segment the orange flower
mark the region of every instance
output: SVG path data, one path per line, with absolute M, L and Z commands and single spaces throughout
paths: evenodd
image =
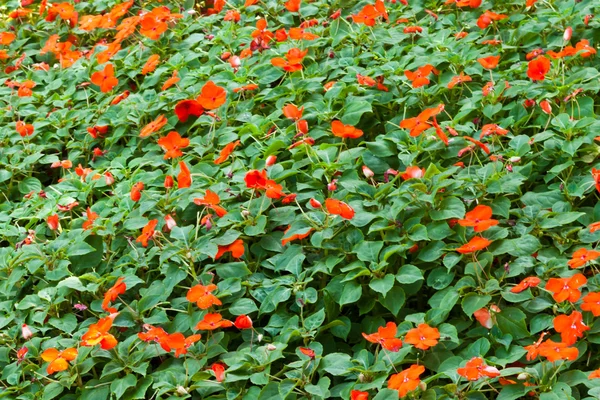
M 559 303 L 567 300 L 570 302 L 575 302 L 581 297 L 581 293 L 578 288 L 586 284 L 587 280 L 585 276 L 579 273 L 567 278 L 553 278 L 549 279 L 545 287 L 546 290 L 553 292 L 553 298 Z
M 201 339 L 201 335 L 198 334 L 192 335 L 186 338 L 182 333 L 177 332 L 173 334 L 167 335 L 159 339 L 161 346 L 164 349 L 169 352 L 173 349 L 175 349 L 175 357 L 179 357 L 181 355 L 187 354 L 187 349 L 196 342 Z
M 588 262 L 592 261 L 596 259 L 600 256 L 600 252 L 593 250 L 588 250 L 584 248 L 580 248 L 573 253 L 572 258 L 568 263 L 569 267 L 573 269 L 578 268 L 584 266 Z
M 477 24 L 480 29 L 486 29 L 492 22 L 493 21 L 497 21 L 502 20 L 508 18 L 508 16 L 504 14 L 498 14 L 487 10 L 477 19 Z
M 135 202 L 139 201 L 141 198 L 141 192 L 144 188 L 144 186 L 143 182 L 137 182 L 132 186 L 130 194 L 130 198 Z
M 87 332 L 82 337 L 81 346 L 93 346 L 100 344 L 101 348 L 105 350 L 109 350 L 115 347 L 118 343 L 115 337 L 108 332 L 112 325 L 113 320 L 110 316 L 100 319 L 97 323 L 90 325 Z
M 167 22 L 176 18 L 182 18 L 182 14 L 171 14 L 169 9 L 165 6 L 154 8 L 151 12 L 144 14 L 140 21 L 140 34 L 147 37 L 152 40 L 157 40 L 168 28 Z
M 114 66 L 111 64 L 107 64 L 102 71 L 98 71 L 93 73 L 91 77 L 91 82 L 100 87 L 100 90 L 105 93 L 112 91 L 114 87 L 118 84 L 118 79 L 114 75 Z
M 31 136 L 34 132 L 34 126 L 31 124 L 26 124 L 25 122 L 21 121 L 17 121 L 16 124 L 16 130 L 18 134 L 22 137 Z
M 183 152 L 179 149 L 189 146 L 190 140 L 186 138 L 181 138 L 178 132 L 174 131 L 170 131 L 165 138 L 164 136 L 157 141 L 158 145 L 166 151 L 164 158 L 165 159 L 177 158 L 183 155 Z
M 54 215 L 49 216 L 46 221 L 48 225 L 48 227 L 52 230 L 57 230 L 59 227 L 59 218 L 58 214 L 54 214 Z
M 581 312 L 577 311 L 573 311 L 570 315 L 559 315 L 553 319 L 554 330 L 561 334 L 562 342 L 568 345 L 572 345 L 576 343 L 578 338 L 584 337 L 582 333 L 590 329 L 590 328 L 584 324 Z
M 190 187 L 192 182 L 191 174 L 190 171 L 185 163 L 186 162 L 180 161 L 179 164 L 180 169 L 180 173 L 177 176 L 177 181 L 178 187 L 179 189 L 186 188 Z
M 499 62 L 500 58 L 500 56 L 488 56 L 488 57 L 476 59 L 485 69 L 495 69 L 497 66 Z
M 152 54 L 148 59 L 144 65 L 141 74 L 146 75 L 154 71 L 157 67 L 160 61 L 160 56 L 157 54 Z
M 415 179 L 419 179 L 423 177 L 425 173 L 426 172 L 424 168 L 420 168 L 416 166 L 410 166 L 406 168 L 406 170 L 401 175 L 402 179 L 404 180 Z
M 231 321 L 223 319 L 220 313 L 207 313 L 204 317 L 195 327 L 196 330 L 214 330 L 220 328 L 225 328 L 233 326 L 233 324 Z
M 477 236 L 475 236 L 467 243 L 460 247 L 455 250 L 462 254 L 469 254 L 483 249 L 490 245 L 492 242 L 485 238 Z
M 410 392 L 416 389 L 419 385 L 421 381 L 420 376 L 425 370 L 425 366 L 413 364 L 415 365 L 411 365 L 409 369 L 404 370 L 399 373 L 391 375 L 388 384 L 388 389 L 398 390 L 398 398 L 404 397 Z
M 50 363 L 47 368 L 47 373 L 50 375 L 56 372 L 65 371 L 68 367 L 68 361 L 72 361 L 76 359 L 78 352 L 76 348 L 70 348 L 66 349 L 61 352 L 54 348 L 49 348 L 40 355 L 43 360 Z
M 327 210 L 330 214 L 337 215 L 341 216 L 344 219 L 352 219 L 355 214 L 355 210 L 347 204 L 339 200 L 331 198 L 325 199 L 325 206 Z
M 490 312 L 487 308 L 484 307 L 474 312 L 473 315 L 478 322 L 484 327 L 488 329 L 492 329 L 494 322 L 492 316 Z
M 208 206 L 210 209 L 214 210 L 219 217 L 222 217 L 228 213 L 224 208 L 219 206 L 220 200 L 219 196 L 215 193 L 207 189 L 206 193 L 204 198 L 196 198 L 193 200 L 195 204 Z
M 91 210 L 89 206 L 86 211 L 87 220 L 82 224 L 82 229 L 86 230 L 90 229 L 93 225 L 95 221 L 99 216 L 98 214 L 92 211 Z
M 115 313 L 118 311 L 114 308 L 109 307 L 109 304 L 117 299 L 120 294 L 124 294 L 126 290 L 126 284 L 122 281 L 124 281 L 124 277 L 119 277 L 115 283 L 111 288 L 106 291 L 102 304 L 102 309 L 107 312 L 111 313 Z
M 531 361 L 538 357 L 539 353 L 539 348 L 542 342 L 544 337 L 548 334 L 547 332 L 543 332 L 540 336 L 540 338 L 534 343 L 528 346 L 524 346 L 524 348 L 527 352 L 526 359 L 529 361 Z
M 156 227 L 158 223 L 158 219 L 155 219 L 151 220 L 143 227 L 142 232 L 137 238 L 136 241 L 141 243 L 143 247 L 147 247 L 148 245 L 148 241 L 154 236 L 155 230 Z
M 436 76 L 439 74 L 438 70 L 430 64 L 426 64 L 413 72 L 409 70 L 404 71 L 405 76 L 412 82 L 412 88 L 418 88 L 424 86 L 430 83 L 430 80 L 428 79 L 428 75 L 433 72 Z
M 12 43 L 16 38 L 16 36 L 14 33 L 10 32 L 0 32 L 0 45 L 8 45 Z
M 419 324 L 417 327 L 412 329 L 407 332 L 403 342 L 413 345 L 416 349 L 426 350 L 437 345 L 439 340 L 440 336 L 439 330 L 426 324 Z
M 523 279 L 520 283 L 511 289 L 512 294 L 513 293 L 519 293 L 525 290 L 530 287 L 537 287 L 541 281 L 541 279 L 537 277 L 528 277 Z
M 73 5 L 67 2 L 59 3 L 52 4 L 48 10 L 47 16 L 45 20 L 49 22 L 53 22 L 59 15 L 63 20 L 70 22 L 71 27 L 74 27 L 76 23 L 78 18 L 78 14 L 75 10 Z
M 590 292 L 582 299 L 583 303 L 581 305 L 581 310 L 586 311 L 592 312 L 595 317 L 600 316 L 600 292 Z
M 175 107 L 175 113 L 181 122 L 187 122 L 190 115 L 198 117 L 204 113 L 204 109 L 200 103 L 196 100 L 183 100 L 178 102 Z
M 145 138 L 158 131 L 167 124 L 168 121 L 164 115 L 159 115 L 156 119 L 148 124 L 143 128 L 142 129 L 140 133 L 140 137 Z
M 312 349 L 304 347 L 299 347 L 298 350 L 303 354 L 313 359 L 315 358 L 315 351 Z
M 161 88 L 162 91 L 164 91 L 168 89 L 180 81 L 180 79 L 178 76 L 178 71 L 176 70 L 174 70 L 172 75 L 171 78 L 167 79 Z
M 331 122 L 331 127 L 333 135 L 338 137 L 355 139 L 360 137 L 364 134 L 362 130 L 358 129 L 351 125 L 344 125 L 340 120 L 335 120 Z
M 260 87 L 256 84 L 247 84 L 241 87 L 235 88 L 234 87 L 233 92 L 236 93 L 248 91 L 252 91 L 257 89 Z
M 170 351 L 170 348 L 166 344 L 167 339 L 169 335 L 163 328 L 159 327 L 155 327 L 148 324 L 144 324 L 143 328 L 147 331 L 145 332 L 139 332 L 138 335 L 139 339 L 145 342 L 149 342 L 153 341 L 162 345 L 160 346 L 166 351 Z
M 495 124 L 487 124 L 482 127 L 482 131 L 480 135 L 480 139 L 481 139 L 486 136 L 493 135 L 493 134 L 503 136 L 510 132 L 509 131 L 500 127 L 499 125 Z
M 127 90 L 122 93 L 116 96 L 115 97 L 111 102 L 111 105 L 116 105 L 120 103 L 122 101 L 128 98 L 130 94 L 130 92 L 131 91 Z
M 205 109 L 213 110 L 218 108 L 226 102 L 226 97 L 227 93 L 225 89 L 219 86 L 217 86 L 214 82 L 209 80 L 202 88 L 200 96 L 197 99 L 198 103 Z
M 449 81 L 447 88 L 452 89 L 458 84 L 466 82 L 470 82 L 473 80 L 472 79 L 469 75 L 465 75 L 464 72 L 461 72 L 460 75 L 456 76 L 453 77 L 450 82 Z
M 479 141 L 475 139 L 468 136 L 463 136 L 464 139 L 469 141 L 473 143 L 478 147 L 482 149 L 486 154 L 490 154 L 490 150 L 489 149 L 486 145 Z M 460 151 L 459 153 L 459 158 L 460 156 Z
M 466 363 L 465 367 L 459 368 L 457 369 L 457 373 L 461 376 L 469 380 L 475 381 L 483 377 L 493 378 L 497 377 L 501 374 L 497 368 L 486 365 L 484 361 L 481 357 L 474 357 Z
M 286 104 L 288 105 L 284 106 L 282 110 L 285 117 L 292 120 L 297 121 L 301 119 L 303 114 L 304 108 L 305 107 L 298 108 L 296 105 L 292 104 Z
M 264 170 L 260 171 L 256 170 L 251 170 L 246 173 L 244 180 L 246 184 L 247 188 L 256 189 L 262 189 L 266 186 L 267 178 L 266 171 Z
M 419 136 L 422 132 L 428 129 L 432 126 L 429 122 L 429 119 L 436 116 L 441 113 L 444 109 L 444 104 L 439 104 L 438 106 L 431 108 L 426 109 L 421 112 L 417 117 L 409 118 L 401 121 L 400 126 L 401 128 L 410 129 L 410 136 L 413 137 Z
M 491 219 L 492 215 L 492 211 L 491 207 L 484 205 L 478 205 L 472 210 L 466 213 L 465 219 L 460 219 L 457 221 L 459 225 L 466 227 L 473 227 L 475 232 L 481 232 L 486 230 L 493 226 L 498 224 L 498 220 Z
M 301 4 L 301 0 L 289 0 L 284 3 L 285 8 L 290 12 L 299 12 L 299 11 Z
M 600 192 L 600 169 L 592 168 L 592 169 L 591 173 L 594 180 L 597 191 Z
M 368 334 L 362 333 L 363 337 L 368 341 L 372 343 L 379 344 L 385 349 L 393 352 L 397 352 L 402 346 L 402 342 L 400 338 L 396 338 L 397 330 L 397 325 L 393 322 L 388 322 L 385 327 L 379 327 L 377 333 Z
M 374 26 L 378 18 L 388 20 L 388 15 L 386 11 L 385 6 L 382 0 L 376 0 L 374 5 L 369 4 L 364 6 L 362 10 L 357 14 L 352 16 L 353 22 L 366 25 L 367 26 Z
M 539 346 L 538 351 L 539 355 L 546 357 L 548 361 L 553 362 L 560 360 L 567 360 L 571 361 L 576 359 L 580 353 L 576 347 L 570 347 L 565 343 L 559 342 L 561 343 L 554 342 L 549 339 L 543 343 Z
M 244 244 L 242 239 L 237 239 L 232 243 L 228 245 L 218 246 L 218 251 L 214 259 L 217 260 L 227 252 L 231 252 L 232 257 L 237 258 L 241 258 L 244 253 Z
M 271 64 L 276 67 L 281 68 L 288 72 L 293 72 L 298 71 L 302 69 L 302 61 L 308 52 L 308 50 L 303 51 L 297 48 L 292 48 L 285 54 L 285 59 L 279 57 L 271 59 Z
M 192 287 L 188 292 L 186 296 L 187 300 L 191 302 L 196 302 L 199 308 L 204 310 L 209 308 L 215 305 L 222 305 L 222 302 L 214 295 L 211 292 L 217 289 L 217 285 L 211 284 L 204 286 L 199 284 Z
M 291 224 L 284 232 L 284 237 L 281 242 L 283 247 L 284 246 L 288 243 L 295 240 L 301 240 L 307 237 L 311 234 L 312 230 L 310 227 L 306 233 L 300 233 L 294 234 L 287 238 L 285 238 L 286 235 L 291 228 Z
M 213 162 L 218 165 L 222 163 L 227 160 L 227 159 L 238 145 L 241 143 L 238 139 L 237 141 L 227 144 L 221 151 L 219 157 Z
M 600 369 L 598 369 L 589 374 L 588 379 L 596 379 L 600 378 Z
M 527 75 L 530 79 L 534 81 L 542 81 L 545 79 L 545 75 L 549 72 L 550 68 L 550 60 L 543 56 L 539 56 L 528 63 Z

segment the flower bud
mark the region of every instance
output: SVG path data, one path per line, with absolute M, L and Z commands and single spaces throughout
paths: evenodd
M 327 186 L 327 189 L 332 192 L 336 190 L 337 190 L 337 179 L 333 179 Z
M 165 177 L 164 186 L 167 190 L 168 189 L 172 188 L 174 184 L 174 182 L 173 178 L 169 175 L 168 175 Z
M 320 202 L 313 198 L 311 198 L 310 201 L 310 205 L 314 208 L 321 208 L 322 206 Z
M 266 348 L 267 348 L 268 351 L 273 351 L 277 349 L 277 347 L 275 345 L 271 344 L 267 344 Z
M 540 102 L 540 106 L 545 114 L 552 114 L 552 108 L 550 103 L 548 100 L 544 100 Z
M 571 39 L 573 31 L 572 27 L 567 27 L 564 32 L 563 36 L 563 40 L 565 41 L 569 41 Z
M 182 396 L 189 394 L 185 387 L 178 385 L 176 390 L 177 394 L 181 395 Z
M 362 171 L 365 177 L 368 178 L 372 178 L 374 175 L 373 171 L 365 165 L 362 166 Z
M 266 167 L 268 167 L 274 165 L 276 163 L 277 157 L 274 155 L 269 155 L 266 160 L 266 164 L 265 162 Z
M 262 334 L 258 334 L 257 339 L 258 342 L 261 342 L 263 338 L 263 335 Z
M 528 378 L 528 374 L 523 372 L 523 373 L 518 374 L 517 377 L 518 380 L 526 380 Z
M 33 336 L 33 334 L 31 330 L 27 325 L 28 324 L 22 324 L 22 337 L 26 340 Z

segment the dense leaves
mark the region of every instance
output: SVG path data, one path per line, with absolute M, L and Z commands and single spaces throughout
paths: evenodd
M 403 397 L 433 399 L 590 399 L 600 397 L 600 282 L 596 276 L 600 254 L 600 170 L 597 162 L 600 127 L 596 114 L 600 80 L 596 52 L 600 7 L 595 1 L 368 0 L 88 1 L 6 0 L 0 7 L 0 100 L 2 107 L 0 134 L 0 334 L 1 397 L 20 399 L 164 399 L 168 398 L 245 399 L 382 399 Z

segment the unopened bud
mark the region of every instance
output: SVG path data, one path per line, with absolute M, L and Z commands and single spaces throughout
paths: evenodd
M 263 338 L 263 335 L 262 334 L 258 334 L 257 339 L 258 342 L 261 342 Z
M 185 387 L 178 385 L 176 390 L 177 394 L 182 395 L 182 396 L 185 395 L 189 394 Z
M 267 344 L 267 347 L 266 345 L 267 350 L 272 351 L 276 350 L 278 348 L 275 345 L 271 344 Z
M 571 39 L 573 31 L 572 27 L 567 27 L 564 32 L 563 37 L 563 38 L 565 41 L 569 41 Z
M 321 203 L 317 200 L 313 198 L 311 198 L 310 201 L 310 205 L 314 208 L 320 208 L 322 207 Z
M 362 171 L 365 177 L 368 178 L 372 178 L 374 175 L 373 171 L 369 168 L 367 166 L 363 165 L 362 167 Z
M 271 155 L 267 157 L 265 165 L 268 167 L 273 165 L 276 163 L 277 157 L 275 155 Z

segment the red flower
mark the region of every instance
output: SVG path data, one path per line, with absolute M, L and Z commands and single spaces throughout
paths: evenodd
M 17 134 L 18 132 L 21 137 L 31 136 L 34 132 L 34 126 L 31 124 L 26 124 L 25 122 L 21 121 L 17 121 L 15 126 L 16 128 Z
M 119 277 L 115 283 L 111 288 L 106 291 L 102 304 L 102 309 L 110 313 L 114 313 L 118 311 L 114 308 L 110 308 L 109 304 L 117 299 L 120 294 L 124 294 L 126 290 L 126 284 L 122 281 L 124 281 L 124 277 Z
M 484 205 L 478 205 L 472 210 L 466 213 L 465 219 L 460 219 L 457 221 L 459 225 L 466 227 L 473 227 L 475 232 L 481 232 L 486 230 L 493 226 L 498 224 L 498 220 L 491 219 L 492 215 L 492 211 L 491 207 Z
M 198 102 L 204 109 L 213 110 L 218 108 L 226 102 L 227 93 L 225 89 L 221 87 L 214 84 L 214 82 L 209 80 L 202 88 L 200 96 L 196 99 Z
M 299 11 L 301 4 L 301 0 L 289 0 L 284 3 L 285 8 L 290 12 L 299 12 Z
M 231 321 L 223 319 L 220 313 L 209 313 L 204 316 L 203 320 L 200 321 L 195 327 L 196 330 L 214 330 L 220 328 L 225 328 L 233 326 L 233 324 Z
M 370 393 L 357 390 L 352 390 L 350 396 L 350 400 L 369 400 L 369 394 Z
M 584 337 L 582 333 L 590 329 L 590 328 L 584 324 L 581 312 L 577 311 L 573 311 L 570 315 L 558 315 L 553 321 L 554 329 L 561 334 L 562 342 L 568 345 L 572 345 L 576 343 L 578 338 Z
M 493 378 L 497 377 L 501 374 L 497 368 L 486 365 L 484 361 L 481 357 L 474 357 L 466 363 L 465 367 L 459 368 L 457 369 L 457 373 L 461 376 L 469 380 L 475 381 L 483 377 Z
M 226 253 L 230 252 L 233 258 L 241 258 L 243 255 L 245 250 L 244 248 L 244 244 L 242 239 L 237 239 L 232 243 L 228 245 L 223 246 L 219 245 L 217 254 L 215 256 L 215 260 L 219 259 L 222 256 Z
M 238 139 L 237 141 L 227 144 L 221 151 L 219 157 L 213 162 L 218 165 L 222 163 L 227 160 L 227 159 L 238 145 L 241 143 Z
M 65 371 L 68 367 L 68 362 L 76 359 L 78 352 L 76 348 L 70 348 L 66 349 L 61 352 L 54 348 L 49 348 L 40 355 L 43 360 L 50 363 L 47 368 L 47 373 L 50 375 L 56 372 Z
M 513 293 L 519 293 L 525 290 L 530 287 L 537 287 L 541 281 L 541 279 L 537 277 L 528 277 L 523 279 L 520 283 L 511 289 L 512 294 Z
M 587 283 L 586 277 L 582 274 L 579 273 L 567 278 L 553 278 L 549 279 L 545 287 L 546 290 L 553 292 L 553 298 L 559 303 L 567 300 L 570 302 L 575 302 L 580 298 L 581 292 L 577 289 Z
M 206 193 L 204 198 L 196 198 L 193 200 L 195 204 L 200 205 L 204 205 L 213 210 L 214 210 L 219 217 L 222 217 L 227 214 L 227 210 L 220 206 L 219 207 L 220 200 L 219 196 L 215 193 L 207 189 Z
M 330 214 L 338 215 L 345 219 L 352 219 L 355 214 L 354 210 L 347 204 L 341 201 L 331 198 L 325 199 L 325 206 Z
M 480 58 L 476 60 L 486 69 L 495 69 L 497 66 L 499 62 L 500 58 L 500 56 L 488 56 L 490 57 Z
M 490 245 L 492 242 L 485 238 L 477 236 L 475 236 L 467 243 L 460 247 L 455 250 L 462 254 L 469 254 L 483 249 Z
M 91 210 L 89 206 L 86 211 L 87 220 L 82 224 L 82 229 L 86 230 L 90 229 L 93 225 L 95 221 L 99 216 L 98 214 L 92 211 Z
M 477 23 L 478 27 L 482 29 L 486 29 L 492 22 L 493 21 L 497 21 L 508 18 L 508 16 L 503 14 L 498 14 L 487 10 L 478 18 Z
M 46 221 L 48 225 L 48 227 L 52 230 L 57 230 L 59 227 L 59 218 L 58 214 L 54 214 L 54 215 L 49 216 Z
M 600 292 L 590 292 L 582 299 L 581 310 L 586 311 L 592 312 L 595 317 L 600 316 Z
M 303 354 L 313 359 L 315 358 L 315 353 L 312 349 L 304 347 L 299 347 L 299 351 Z
M 215 375 L 216 380 L 219 382 L 223 382 L 225 379 L 225 368 L 224 364 L 220 363 L 214 363 L 211 367 L 212 370 Z
M 130 198 L 135 202 L 139 201 L 141 198 L 141 192 L 144 188 L 144 183 L 142 182 L 137 182 L 132 186 L 130 194 Z
M 593 250 L 588 250 L 584 248 L 580 248 L 573 253 L 572 258 L 568 263 L 569 267 L 573 269 L 578 268 L 583 266 L 587 263 L 596 259 L 600 256 L 600 252 Z
M 355 139 L 361 137 L 363 134 L 363 130 L 358 129 L 351 125 L 344 125 L 340 120 L 335 120 L 331 123 L 331 127 L 333 135 L 338 137 L 345 138 L 350 138 Z
M 412 329 L 407 332 L 403 342 L 413 345 L 416 349 L 426 350 L 437 345 L 439 340 L 440 336 L 439 330 L 426 324 L 419 324 L 417 327 Z
M 376 0 L 374 5 L 367 4 L 363 8 L 358 14 L 352 15 L 353 22 L 366 25 L 367 26 L 374 26 L 379 18 L 383 19 L 388 20 L 388 15 L 386 11 L 385 6 L 382 0 Z
M 258 189 L 263 189 L 266 185 L 267 179 L 267 175 L 266 170 L 259 171 L 257 170 L 251 170 L 246 173 L 244 180 L 246 184 L 247 188 Z
M 187 122 L 188 118 L 192 115 L 198 117 L 204 113 L 204 109 L 202 105 L 196 100 L 182 100 L 177 103 L 174 110 L 178 118 L 182 122 Z
M 180 157 L 183 155 L 181 148 L 184 148 L 190 145 L 190 140 L 186 138 L 182 138 L 177 131 L 171 131 L 165 137 L 161 137 L 157 142 L 162 149 L 166 151 L 163 159 L 168 159 Z
M 149 221 L 143 229 L 141 234 L 136 240 L 136 242 L 140 242 L 144 248 L 148 246 L 148 241 L 153 237 L 155 233 L 155 229 L 158 223 L 158 219 L 154 219 Z
M 190 171 L 185 163 L 186 162 L 180 161 L 179 164 L 180 169 L 180 173 L 177 176 L 177 181 L 178 187 L 179 189 L 186 188 L 190 187 L 192 182 L 191 174 Z
M 91 77 L 91 82 L 100 87 L 100 90 L 104 93 L 110 92 L 118 83 L 118 79 L 114 75 L 114 66 L 111 64 L 107 64 L 102 71 L 98 71 L 93 73 Z
M 377 333 L 368 334 L 362 333 L 363 337 L 368 341 L 372 343 L 379 344 L 385 349 L 393 352 L 397 352 L 402 346 L 402 342 L 400 338 L 396 338 L 397 330 L 397 325 L 393 322 L 388 322 L 385 327 L 379 327 Z
M 291 120 L 297 121 L 301 119 L 303 114 L 304 108 L 305 107 L 298 108 L 296 105 L 292 104 L 287 104 L 287 105 L 283 107 L 282 111 L 286 118 L 293 119 Z
M 539 56 L 528 63 L 528 67 L 527 72 L 528 77 L 534 81 L 542 81 L 545 79 L 545 75 L 549 72 L 550 68 L 550 60 L 543 56 Z
M 115 337 L 108 332 L 112 325 L 113 318 L 109 317 L 106 317 L 101 319 L 96 323 L 89 326 L 88 330 L 82 337 L 81 346 L 93 346 L 100 344 L 102 349 L 109 350 L 115 347 L 118 343 Z
M 495 124 L 487 124 L 482 127 L 482 131 L 480 135 L 480 139 L 487 136 L 492 135 L 496 135 L 503 136 L 510 132 L 509 131 L 500 127 L 499 125 Z
M 247 329 L 251 329 L 253 325 L 252 321 L 250 317 L 246 315 L 239 315 L 236 319 L 234 323 L 234 324 L 238 329 L 242 330 Z
M 411 365 L 409 369 L 404 370 L 399 373 L 391 375 L 388 384 L 388 389 L 398 390 L 398 398 L 404 397 L 410 392 L 416 389 L 419 385 L 421 381 L 420 376 L 425 370 L 424 366 L 414 364 L 416 365 Z
M 415 179 L 419 179 L 423 177 L 425 173 L 426 172 L 424 168 L 420 168 L 416 166 L 410 166 L 406 168 L 406 170 L 401 175 L 402 179 L 404 180 Z

